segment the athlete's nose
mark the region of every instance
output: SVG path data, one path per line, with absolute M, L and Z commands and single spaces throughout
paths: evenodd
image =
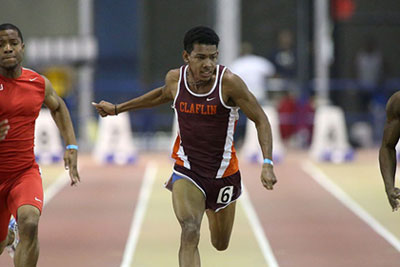
M 212 67 L 213 61 L 211 59 L 207 58 L 208 59 L 205 59 L 204 63 L 204 67 L 208 68 Z
M 12 47 L 12 45 L 8 43 L 6 43 L 4 47 L 4 53 L 12 53 L 13 52 Z

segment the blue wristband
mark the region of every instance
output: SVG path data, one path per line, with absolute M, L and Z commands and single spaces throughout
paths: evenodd
M 67 145 L 66 148 L 67 150 L 71 149 L 76 150 L 78 150 L 78 146 L 76 145 Z
M 264 164 L 269 164 L 273 166 L 274 165 L 272 160 L 271 160 L 267 158 L 266 157 L 263 161 Z

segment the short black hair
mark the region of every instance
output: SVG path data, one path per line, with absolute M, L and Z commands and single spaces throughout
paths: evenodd
M 220 40 L 218 36 L 213 29 L 210 28 L 205 26 L 197 26 L 193 28 L 192 28 L 185 33 L 183 44 L 184 42 L 184 50 L 190 54 L 193 50 L 193 45 L 197 43 L 197 44 L 216 45 L 217 49 Z
M 19 28 L 16 26 L 10 23 L 5 23 L 0 25 L 0 31 L 7 30 L 15 30 L 18 34 L 18 36 L 20 37 L 22 44 L 23 42 L 23 37 L 21 32 Z

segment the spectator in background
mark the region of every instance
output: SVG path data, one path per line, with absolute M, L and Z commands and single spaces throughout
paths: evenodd
M 270 59 L 276 68 L 277 76 L 283 79 L 295 80 L 296 76 L 296 63 L 297 65 L 296 59 L 296 55 L 294 46 L 293 35 L 291 31 L 286 29 L 279 32 L 277 42 L 277 48 L 270 57 Z
M 356 54 L 355 62 L 356 76 L 357 79 L 360 84 L 361 89 L 366 90 L 373 92 L 378 88 L 383 78 L 383 71 L 384 67 L 382 54 L 379 48 L 375 39 L 371 36 L 366 38 L 366 39 L 364 44 Z
M 292 31 L 285 29 L 278 33 L 276 50 L 271 54 L 270 58 L 276 69 L 276 79 L 272 82 L 273 90 L 279 92 L 280 97 L 277 100 L 277 107 L 279 115 L 280 128 L 282 139 L 288 141 L 294 137 L 296 133 L 296 115 L 297 111 L 296 86 L 295 81 L 297 73 L 296 64 L 297 64 Z
M 354 67 L 355 77 L 359 85 L 359 100 L 362 104 L 362 108 L 361 112 L 368 112 L 371 102 L 375 96 L 376 98 L 381 93 L 378 89 L 383 79 L 383 57 L 375 39 L 371 36 L 367 36 L 364 41 L 364 42 L 360 48 L 356 53 L 354 61 Z
M 379 141 L 382 137 L 382 129 L 384 125 L 384 121 L 385 105 L 387 98 L 382 88 L 382 84 L 384 77 L 386 67 L 384 63 L 384 58 L 376 40 L 373 36 L 366 36 L 362 47 L 357 51 L 354 63 L 355 72 L 355 76 L 359 85 L 358 101 L 362 102 L 360 112 L 368 113 L 372 115 L 372 122 L 374 139 Z
M 241 49 L 241 55 L 232 63 L 231 68 L 232 72 L 236 74 L 242 78 L 250 90 L 254 95 L 260 104 L 263 104 L 266 100 L 266 92 L 268 88 L 267 79 L 275 75 L 275 68 L 273 64 L 267 59 L 261 56 L 253 54 L 253 46 L 247 42 L 243 42 Z
M 292 94 L 285 90 L 282 92 L 282 96 L 279 101 L 277 109 L 279 114 L 280 129 L 282 140 L 288 140 L 295 136 L 296 130 L 296 115 L 297 105 L 296 100 Z

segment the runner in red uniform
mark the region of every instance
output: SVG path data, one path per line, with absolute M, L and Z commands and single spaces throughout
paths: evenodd
M 241 182 L 233 139 L 239 108 L 256 124 L 260 146 L 265 159 L 261 175 L 261 181 L 266 189 L 272 190 L 276 180 L 271 159 L 272 153 L 272 138 L 270 126 L 267 117 L 255 98 L 250 92 L 243 81 L 225 67 L 217 64 L 219 38 L 212 29 L 200 26 L 189 30 L 184 37 L 184 47 L 183 58 L 186 65 L 168 72 L 164 86 L 153 90 L 144 95 L 121 104 L 115 105 L 105 101 L 93 104 L 101 116 L 115 115 L 126 111 L 152 107 L 173 101 L 173 107 L 175 111 L 179 127 L 172 155 L 175 160 L 173 174 L 166 186 L 172 189 L 172 194 L 174 211 L 182 229 L 179 256 L 179 263 L 181 267 L 200 267 L 200 259 L 198 247 L 202 217 L 206 213 L 209 221 L 212 245 L 218 250 L 224 250 L 228 247 L 234 220 L 236 201 L 241 192 Z
M 70 170 L 71 184 L 76 184 L 80 180 L 77 170 L 77 147 L 73 128 L 69 113 L 63 101 L 55 92 L 51 84 L 46 78 L 31 70 L 21 67 L 24 50 L 23 38 L 19 29 L 11 24 L 1 24 L 0 29 L 0 242 L 0 254 L 6 246 L 12 244 L 16 236 L 8 228 L 11 215 L 17 220 L 19 235 L 19 244 L 15 247 L 14 266 L 36 266 L 39 254 L 38 236 L 38 224 L 43 205 L 43 193 L 42 182 L 38 166 L 35 161 L 34 148 L 34 136 L 35 122 L 43 103 L 51 110 L 53 117 L 68 148 L 64 154 L 65 167 Z

